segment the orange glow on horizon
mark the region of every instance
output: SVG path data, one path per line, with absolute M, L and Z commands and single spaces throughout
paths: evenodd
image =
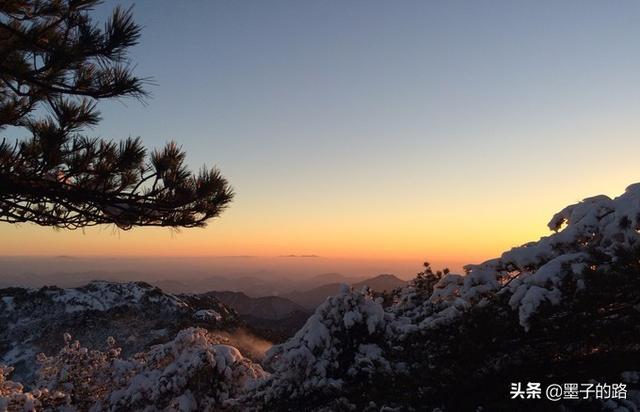
M 417 207 L 415 203 L 382 214 L 375 208 L 359 213 L 343 208 L 332 215 L 318 210 L 300 211 L 299 216 L 274 213 L 271 219 L 263 222 L 240 202 L 204 229 L 193 229 L 177 232 L 159 228 L 140 228 L 129 231 L 122 231 L 111 228 L 93 228 L 82 231 L 60 231 L 29 225 L 16 226 L 5 224 L 0 227 L 0 246 L 5 256 L 45 255 L 100 256 L 152 256 L 175 257 L 212 256 L 249 256 L 276 257 L 284 255 L 317 255 L 324 258 L 351 260 L 414 262 L 417 270 L 425 259 L 437 266 L 448 266 L 459 270 L 466 263 L 477 263 L 498 256 L 505 250 L 551 233 L 545 226 L 553 214 L 569 203 L 599 192 L 593 189 L 582 191 L 582 195 L 577 197 L 574 193 L 557 193 L 534 203 L 528 199 L 506 198 L 502 201 L 473 203 L 469 202 L 443 202 Z M 611 197 L 621 193 L 623 188 L 608 193 Z

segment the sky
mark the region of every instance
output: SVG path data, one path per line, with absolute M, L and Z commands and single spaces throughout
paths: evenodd
M 640 2 L 551 1 L 521 2 L 503 1 L 185 1 L 106 1 L 94 14 L 102 20 L 115 4 L 134 5 L 134 18 L 144 27 L 140 44 L 130 52 L 136 74 L 154 78 L 146 105 L 133 100 L 100 103 L 104 121 L 88 133 L 110 139 L 140 136 L 150 149 L 175 139 L 187 152 L 189 164 L 196 169 L 204 164 L 218 166 L 237 194 L 231 207 L 205 229 L 188 229 L 176 233 L 167 229 L 136 229 L 125 232 L 108 227 L 69 232 L 27 225 L 0 225 L 0 247 L 3 255 L 144 256 L 247 256 L 314 255 L 338 261 L 384 262 L 389 271 L 415 261 L 416 270 L 424 259 L 455 268 L 497 256 L 505 250 L 547 234 L 546 222 L 564 206 L 595 194 L 617 195 L 638 179 L 640 115 Z

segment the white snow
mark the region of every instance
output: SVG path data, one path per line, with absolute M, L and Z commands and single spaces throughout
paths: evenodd
M 119 306 L 140 304 L 146 299 L 151 302 L 163 302 L 167 308 L 183 308 L 188 306 L 185 302 L 171 294 L 163 293 L 158 289 L 146 284 L 137 282 L 121 283 L 102 281 L 92 281 L 87 286 L 79 288 L 60 289 L 56 288 L 46 290 L 44 293 L 54 301 L 65 305 L 65 310 L 70 313 L 88 310 L 106 311 Z
M 223 317 L 217 311 L 210 309 L 207 309 L 203 310 L 199 310 L 195 312 L 193 316 L 197 319 L 202 320 L 213 320 L 218 321 L 222 320 Z
M 501 257 L 479 264 L 466 266 L 467 275 L 462 277 L 455 274 L 446 275 L 438 283 L 431 298 L 433 302 L 452 301 L 459 297 L 472 304 L 480 302 L 484 296 L 494 293 L 511 293 L 510 303 L 519 313 L 520 324 L 527 330 L 529 326 L 529 321 L 543 302 L 558 303 L 560 299 L 559 284 L 568 276 L 575 278 L 579 289 L 585 287 L 580 275 L 586 266 L 590 248 L 610 256 L 613 261 L 616 248 L 626 249 L 640 244 L 640 183 L 628 187 L 624 194 L 614 199 L 601 195 L 588 198 L 576 204 L 565 207 L 551 219 L 548 225 L 555 233 L 503 253 Z M 507 283 L 508 289 L 502 290 Z
M 5 296 L 1 299 L 4 306 L 4 310 L 9 311 L 13 311 L 15 308 L 14 301 L 14 297 L 12 296 Z
M 177 409 L 182 411 L 201 410 L 217 410 L 229 398 L 248 387 L 255 385 L 255 381 L 267 376 L 260 366 L 244 358 L 237 349 L 229 345 L 217 344 L 211 341 L 206 330 L 191 328 L 180 332 L 173 341 L 153 348 L 141 358 L 134 362 L 140 362 L 134 366 L 135 374 L 124 387 L 113 391 L 108 398 L 107 404 L 114 408 L 127 409 L 127 405 L 133 406 L 142 399 L 146 405 L 156 405 L 169 396 L 173 396 L 173 404 L 187 409 Z M 208 393 L 195 396 L 188 387 L 190 378 L 197 375 L 207 376 L 213 386 L 208 389 Z
M 406 370 L 406 365 L 387 365 L 384 354 L 391 349 L 378 342 L 399 342 L 416 333 L 428 333 L 438 326 L 452 322 L 476 305 L 485 305 L 497 294 L 505 296 L 523 328 L 528 331 L 531 326 L 530 322 L 543 305 L 558 305 L 563 298 L 561 287 L 565 280 L 573 279 L 579 291 L 587 287 L 582 276 L 583 270 L 592 265 L 590 252 L 595 250 L 609 256 L 613 261 L 616 248 L 629 248 L 640 244 L 640 184 L 629 186 L 624 194 L 614 199 L 603 196 L 592 197 L 563 209 L 550 220 L 549 227 L 556 232 L 505 252 L 500 257 L 465 267 L 466 275 L 449 273 L 438 281 L 429 299 L 419 298 L 413 285 L 408 285 L 401 290 L 395 302 L 385 308 L 364 290 L 354 291 L 343 285 L 338 294 L 327 299 L 294 337 L 270 350 L 265 361 L 275 372 L 262 387 L 265 395 L 282 392 L 296 396 L 314 388 L 340 387 L 345 370 L 349 376 L 364 373 L 382 373 L 389 368 L 398 371 Z M 345 353 L 356 350 L 352 361 Z M 340 340 L 349 337 L 347 342 Z

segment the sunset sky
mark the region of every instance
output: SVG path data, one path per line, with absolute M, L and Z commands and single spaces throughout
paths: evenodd
M 3 255 L 213 256 L 313 254 L 328 258 L 417 262 L 427 259 L 454 267 L 498 256 L 501 251 L 549 233 L 545 225 L 552 215 L 566 205 L 596 194 L 617 195 L 638 179 L 640 144 L 640 3 L 631 1 L 607 2 L 569 1 L 560 2 L 294 1 L 181 1 L 106 2 L 95 14 L 104 17 L 113 6 L 135 4 L 134 17 L 144 27 L 141 41 L 131 54 L 138 75 L 153 77 L 152 96 L 144 105 L 136 101 L 101 102 L 103 122 L 89 134 L 116 139 L 139 135 L 150 149 L 173 139 L 185 148 L 190 166 L 217 165 L 233 186 L 237 196 L 230 209 L 204 229 L 190 229 L 176 233 L 166 229 L 136 229 L 127 232 L 106 228 L 69 232 L 33 226 L 0 224 L 0 247 Z

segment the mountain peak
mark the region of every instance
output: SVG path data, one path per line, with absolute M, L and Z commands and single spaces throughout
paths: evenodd
M 373 277 L 351 285 L 355 288 L 366 286 L 378 291 L 389 291 L 399 287 L 405 286 L 408 282 L 403 280 L 392 274 L 381 274 Z

